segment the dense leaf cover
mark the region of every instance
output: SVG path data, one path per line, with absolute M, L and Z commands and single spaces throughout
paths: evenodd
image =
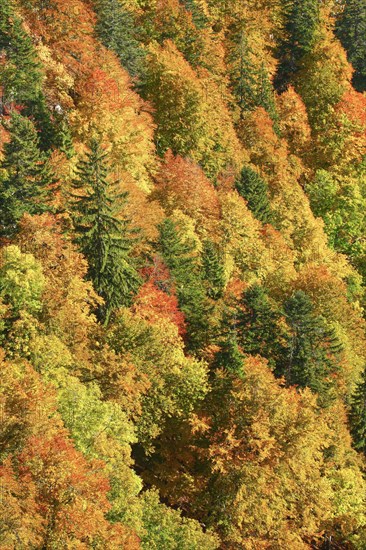
M 348 0 L 0 0 L 0 548 L 45 550 L 84 549 L 169 550 L 366 549 L 366 324 L 366 98 L 365 1 Z

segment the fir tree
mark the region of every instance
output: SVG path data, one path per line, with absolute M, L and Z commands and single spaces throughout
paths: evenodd
M 183 240 L 177 229 L 175 224 L 171 219 L 167 218 L 158 226 L 159 232 L 159 249 L 165 262 L 168 267 L 179 279 L 187 276 L 190 269 L 192 269 L 194 264 L 193 255 L 195 248 L 193 243 L 186 240 Z
M 96 29 L 99 37 L 103 44 L 108 48 L 114 51 L 119 58 L 122 64 L 133 77 L 142 77 L 144 73 L 144 66 L 145 54 L 139 42 L 135 37 L 136 27 L 133 13 L 126 8 L 119 0 L 98 0 L 96 3 L 96 11 L 98 18 Z
M 214 299 L 217 299 L 221 297 L 225 286 L 225 278 L 223 262 L 216 245 L 210 240 L 206 240 L 204 243 L 202 255 L 203 275 L 208 284 L 208 288 L 207 292 L 208 296 Z
M 248 206 L 255 217 L 263 223 L 270 223 L 272 218 L 268 193 L 268 186 L 264 179 L 255 171 L 248 166 L 245 166 L 242 170 L 240 177 L 236 182 L 236 188 L 240 195 L 248 202 Z
M 16 15 L 13 4 L 10 0 L 3 0 L 0 4 L 0 52 L 5 52 L 5 63 L 0 74 L 0 84 L 3 88 L 3 103 L 11 103 L 15 101 L 24 103 L 37 97 L 40 92 L 42 83 L 40 68 L 31 39 L 23 28 L 21 19 Z
M 140 279 L 135 266 L 135 262 L 131 256 L 131 251 L 134 240 L 134 232 L 130 227 L 130 220 L 120 215 L 127 199 L 127 193 L 116 193 L 115 188 L 116 184 L 111 184 L 108 180 L 109 172 L 106 153 L 102 149 L 98 141 L 94 139 L 90 144 L 90 151 L 78 165 L 77 176 L 73 183 L 74 191 L 71 198 L 71 209 L 77 243 L 88 261 L 88 275 L 93 283 L 95 289 L 104 300 L 104 305 L 100 307 L 98 313 L 99 319 L 107 324 L 113 310 L 118 307 L 130 305 L 132 297 L 139 287 Z
M 47 208 L 47 199 L 49 191 L 49 185 L 53 183 L 53 178 L 47 156 L 39 149 L 39 137 L 31 120 L 14 111 L 11 116 L 9 127 L 10 141 L 4 145 L 4 159 L 1 166 L 5 171 L 0 187 L 0 204 L 1 236 L 11 237 L 17 229 L 17 225 L 24 213 L 37 214 L 44 212 Z
M 280 322 L 281 315 L 269 298 L 265 290 L 259 285 L 254 285 L 244 292 L 235 316 L 234 325 L 236 329 L 238 341 L 246 354 L 255 355 L 260 355 L 268 360 L 271 368 L 279 370 L 284 350 L 284 335 L 281 330 L 279 320 Z
M 208 320 L 212 308 L 207 299 L 197 259 L 195 255 L 195 245 L 188 240 L 185 240 L 171 219 L 166 219 L 159 227 L 160 234 L 159 243 L 159 249 L 162 255 L 164 261 L 171 271 L 172 277 L 175 284 L 180 308 L 184 314 L 188 325 L 187 330 L 187 345 L 190 350 L 197 351 L 202 348 L 209 339 Z
M 242 369 L 245 356 L 240 349 L 235 331 L 231 331 L 219 342 L 220 350 L 216 354 L 213 362 L 213 366 L 215 369 L 222 368 L 228 371 L 238 374 Z
M 256 106 L 261 106 L 266 110 L 273 122 L 273 128 L 277 135 L 280 133 L 279 128 L 279 117 L 276 106 L 274 96 L 274 92 L 271 80 L 270 80 L 268 72 L 264 64 L 262 64 L 258 72 L 258 80 L 256 96 Z
M 208 19 L 205 13 L 200 0 L 182 0 L 185 7 L 191 14 L 196 27 L 199 29 L 204 29 L 208 24 Z
M 231 84 L 235 97 L 240 108 L 241 113 L 255 109 L 257 92 L 256 93 L 257 81 L 256 69 L 250 59 L 250 54 L 252 53 L 249 49 L 245 30 L 241 22 L 238 28 L 232 30 L 232 36 L 227 58 L 230 76 Z
M 350 424 L 354 447 L 366 455 L 366 369 L 364 369 L 360 382 L 357 385 L 352 398 L 350 414 Z
M 289 328 L 286 356 L 286 364 L 284 374 L 288 383 L 302 387 L 308 387 L 319 395 L 319 402 L 324 405 L 332 399 L 334 392 L 334 377 L 339 370 L 339 354 L 342 349 L 338 340 L 333 331 L 327 328 L 323 319 L 315 315 L 311 300 L 305 292 L 297 291 L 291 298 L 286 301 L 284 308 L 287 324 Z
M 344 7 L 337 18 L 336 27 L 336 33 L 347 53 L 349 61 L 351 62 L 355 70 L 353 78 L 353 83 L 357 90 L 361 92 L 366 91 L 366 43 L 365 39 L 366 31 L 366 0 L 345 0 Z
M 284 19 L 283 30 L 285 37 L 278 50 L 278 54 L 280 61 L 275 81 L 275 87 L 281 91 L 286 89 L 294 74 L 299 68 L 300 63 L 303 56 L 311 51 L 316 39 L 316 32 L 319 26 L 320 18 L 319 0 L 283 0 L 283 17 Z

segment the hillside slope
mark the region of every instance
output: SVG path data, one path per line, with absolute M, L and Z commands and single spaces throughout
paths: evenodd
M 366 52 L 360 36 L 366 20 L 366 2 L 301 0 L 2 0 L 0 7 L 0 357 L 2 372 L 0 387 L 0 547 L 6 549 L 121 549 L 193 550 L 365 548 L 366 358 L 365 320 L 366 248 L 366 103 L 364 79 Z

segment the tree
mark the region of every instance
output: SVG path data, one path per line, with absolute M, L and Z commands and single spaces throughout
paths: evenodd
M 284 17 L 283 30 L 285 36 L 278 53 L 280 60 L 279 66 L 275 81 L 277 89 L 284 91 L 287 87 L 292 78 L 294 73 L 298 70 L 302 57 L 311 51 L 316 39 L 316 32 L 319 26 L 320 20 L 320 9 L 318 0 L 283 0 L 283 19 Z
M 340 353 L 342 349 L 339 341 L 334 332 L 326 326 L 323 319 L 315 314 L 312 302 L 307 294 L 302 291 L 298 291 L 285 302 L 284 309 L 287 324 L 290 331 L 288 339 L 284 374 L 288 383 L 297 385 L 301 388 L 308 387 L 319 395 L 319 402 L 324 405 L 328 404 L 334 397 L 334 392 L 337 372 L 340 368 Z
M 184 238 L 184 236 L 171 219 L 166 219 L 159 227 L 160 234 L 159 243 L 159 248 L 165 263 L 171 271 L 172 278 L 175 284 L 180 307 L 185 316 L 187 323 L 187 332 L 188 346 L 196 351 L 204 346 L 204 343 L 208 341 L 208 319 L 211 309 L 206 296 L 197 258 L 195 256 L 195 244 Z
M 219 546 L 219 538 L 211 531 L 204 531 L 198 521 L 188 518 L 182 517 L 181 511 L 172 509 L 159 502 L 159 496 L 156 490 L 151 490 L 144 493 L 143 498 L 143 523 L 145 530 L 142 540 L 143 548 L 163 548 L 166 550 L 191 550 L 195 549 L 206 550 L 216 550 Z
M 347 52 L 348 59 L 353 66 L 355 70 L 353 77 L 353 83 L 356 89 L 361 92 L 366 91 L 366 47 L 364 37 L 366 30 L 366 0 L 343 0 L 343 9 L 341 9 L 336 20 L 336 27 L 335 31 L 343 46 Z
M 248 202 L 248 206 L 255 217 L 263 223 L 271 223 L 271 211 L 269 197 L 268 185 L 266 182 L 258 173 L 248 166 L 245 166 L 242 170 L 240 177 L 240 179 L 236 180 L 236 188 L 240 195 Z
M 129 305 L 133 295 L 138 289 L 140 281 L 131 252 L 134 240 L 134 232 L 130 227 L 130 221 L 121 214 L 127 198 L 127 193 L 117 193 L 115 189 L 116 183 L 112 184 L 108 182 L 109 170 L 107 160 L 107 154 L 95 138 L 90 142 L 90 150 L 80 162 L 77 171 L 77 177 L 73 182 L 73 192 L 71 196 L 71 209 L 75 232 L 75 240 L 88 261 L 88 276 L 92 281 L 95 289 L 104 300 L 104 305 L 99 307 L 98 314 L 100 319 L 108 323 L 112 310 L 123 305 Z
M 210 240 L 206 240 L 203 245 L 202 257 L 203 277 L 208 284 L 207 292 L 208 296 L 214 299 L 217 299 L 221 297 L 225 286 L 225 277 L 223 260 L 216 244 Z
M 357 385 L 352 397 L 350 413 L 350 429 L 353 440 L 353 445 L 357 450 L 363 452 L 366 456 L 366 369 L 364 369 L 362 373 L 361 379 Z
M 25 31 L 20 18 L 15 12 L 14 6 L 12 0 L 5 0 L 1 3 L 0 10 L 0 52 L 5 52 L 5 65 L 0 73 L 0 84 L 3 88 L 3 101 L 11 103 L 15 101 L 22 102 L 26 102 L 37 97 L 41 89 L 42 81 L 40 67 L 31 39 Z
M 262 287 L 256 284 L 244 292 L 239 304 L 233 324 L 237 332 L 237 338 L 244 352 L 249 355 L 260 355 L 268 360 L 270 366 L 275 369 L 279 370 L 285 343 L 284 338 L 284 333 L 280 323 L 281 315 L 279 311 L 271 301 L 266 292 Z
M 141 77 L 144 72 L 144 66 L 145 54 L 140 43 L 135 37 L 136 31 L 136 24 L 134 15 L 123 2 L 116 0 L 97 0 L 95 7 L 98 18 L 96 29 L 98 35 L 102 43 L 108 48 L 114 51 L 119 58 L 122 64 L 133 77 Z
M 39 150 L 39 137 L 32 121 L 13 110 L 8 128 L 11 140 L 4 145 L 4 159 L 1 166 L 4 170 L 4 174 L 0 183 L 0 234 L 5 237 L 11 237 L 17 230 L 19 221 L 25 213 L 34 214 L 39 214 L 47 210 L 47 202 L 49 187 L 53 182 L 53 178 L 47 156 Z

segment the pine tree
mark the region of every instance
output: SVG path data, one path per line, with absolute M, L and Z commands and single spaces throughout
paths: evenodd
M 123 65 L 133 77 L 142 77 L 144 73 L 144 66 L 145 54 L 138 41 L 135 36 L 136 30 L 135 19 L 133 13 L 126 8 L 119 0 L 98 0 L 95 7 L 98 18 L 96 29 L 98 35 L 103 44 L 108 48 L 115 52 Z
M 203 247 L 202 257 L 203 271 L 203 276 L 208 285 L 207 293 L 210 298 L 217 299 L 221 297 L 225 286 L 225 278 L 223 262 L 216 245 L 210 240 L 205 240 Z
M 113 310 L 118 307 L 130 305 L 132 297 L 138 289 L 140 281 L 131 252 L 134 240 L 134 232 L 131 228 L 129 218 L 120 216 L 127 199 L 127 193 L 116 193 L 115 188 L 116 184 L 109 183 L 108 179 L 109 173 L 107 155 L 102 149 L 98 141 L 93 139 L 90 144 L 90 150 L 84 159 L 80 161 L 77 171 L 77 177 L 73 182 L 74 189 L 71 199 L 71 209 L 75 233 L 75 240 L 88 261 L 89 268 L 88 275 L 92 282 L 96 291 L 104 300 L 104 305 L 99 308 L 98 313 L 99 319 L 107 324 Z
M 11 237 L 17 229 L 17 225 L 24 213 L 39 214 L 47 210 L 47 199 L 49 191 L 49 185 L 53 183 L 53 178 L 47 156 L 39 149 L 39 137 L 31 120 L 14 111 L 11 116 L 9 127 L 10 141 L 4 145 L 4 159 L 1 166 L 5 171 L 3 179 L 0 185 L 0 234 L 5 237 Z
M 242 170 L 240 177 L 236 182 L 236 188 L 239 193 L 248 203 L 249 208 L 257 219 L 263 223 L 270 223 L 272 218 L 268 193 L 268 186 L 264 179 L 255 171 L 247 165 Z
M 325 406 L 332 398 L 334 391 L 334 377 L 339 370 L 339 354 L 342 348 L 333 331 L 327 328 L 323 319 L 315 315 L 312 303 L 308 295 L 302 291 L 298 291 L 283 305 L 287 324 L 289 328 L 286 356 L 286 364 L 284 374 L 288 383 L 302 388 L 307 387 L 319 394 L 319 402 Z
M 357 90 L 361 92 L 366 91 L 366 44 L 365 40 L 366 28 L 366 0 L 345 0 L 344 7 L 337 18 L 336 27 L 336 34 L 347 52 L 348 58 L 355 70 L 353 78 L 353 83 Z
M 42 82 L 40 68 L 31 39 L 23 28 L 21 19 L 16 15 L 13 3 L 9 0 L 3 0 L 0 4 L 0 52 L 5 52 L 5 63 L 0 73 L 0 85 L 3 89 L 3 103 L 11 103 L 15 101 L 23 103 L 35 98 L 40 93 Z
M 352 398 L 350 414 L 350 424 L 354 447 L 366 455 L 366 369 L 364 369 L 360 382 L 357 385 Z
M 268 360 L 270 367 L 277 370 L 279 369 L 284 351 L 284 335 L 281 330 L 279 321 L 281 317 L 280 312 L 270 300 L 264 288 L 256 284 L 244 292 L 237 309 L 234 321 L 234 325 L 236 329 L 238 341 L 245 353 L 252 355 L 260 355 Z
M 283 0 L 283 17 L 284 19 L 283 30 L 285 37 L 278 50 L 278 55 L 280 61 L 275 81 L 275 85 L 278 90 L 282 91 L 286 89 L 294 74 L 298 70 L 302 57 L 311 51 L 316 39 L 316 32 L 319 26 L 320 18 L 320 5 L 319 0 Z

